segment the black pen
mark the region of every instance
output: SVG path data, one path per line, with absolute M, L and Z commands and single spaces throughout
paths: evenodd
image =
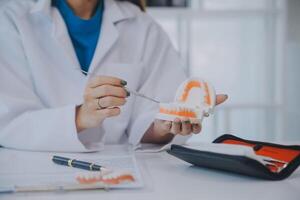
M 57 164 L 71 167 L 78 168 L 91 171 L 99 171 L 105 173 L 111 172 L 110 171 L 110 170 L 102 166 L 96 164 L 83 161 L 75 160 L 77 159 L 72 159 L 64 157 L 57 156 L 53 156 L 52 161 Z

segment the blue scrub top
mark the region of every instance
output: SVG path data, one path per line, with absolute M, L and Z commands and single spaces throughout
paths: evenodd
M 81 69 L 87 72 L 88 71 L 96 49 L 97 44 L 99 40 L 101 31 L 102 20 L 104 9 L 104 1 L 102 0 L 99 1 L 99 5 L 92 18 L 88 20 L 82 19 L 76 15 L 67 3 L 66 0 L 54 0 L 53 2 L 60 12 L 65 22 L 76 53 L 78 59 L 81 66 Z

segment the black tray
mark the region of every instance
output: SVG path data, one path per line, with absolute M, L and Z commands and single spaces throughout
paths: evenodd
M 166 151 L 170 154 L 174 156 L 187 162 L 197 166 L 226 171 L 245 175 L 258 178 L 272 180 L 281 180 L 286 178 L 290 176 L 297 168 L 300 164 L 300 154 L 298 156 L 288 163 L 288 165 L 282 170 L 279 173 L 270 171 L 266 166 L 255 160 L 247 157 L 208 152 L 204 151 L 196 150 L 188 148 L 178 145 L 172 145 L 170 150 Z M 223 143 L 221 142 L 228 139 L 245 142 L 251 144 L 267 146 L 275 147 L 285 149 L 297 150 L 300 152 L 300 146 L 296 145 L 289 146 L 255 141 L 246 140 L 230 135 L 226 134 L 216 139 L 213 143 Z

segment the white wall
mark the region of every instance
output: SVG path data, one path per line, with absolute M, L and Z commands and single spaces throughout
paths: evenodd
M 288 104 L 286 108 L 286 121 L 287 119 L 286 128 L 287 132 L 284 138 L 290 139 L 294 139 L 299 140 L 300 138 L 300 0 L 288 0 L 288 19 L 287 42 L 287 68 L 286 66 L 287 72 L 287 100 Z
M 148 11 L 163 27 L 167 31 L 175 45 L 178 49 L 191 76 L 203 77 L 213 83 L 219 93 L 228 93 L 230 97 L 226 104 L 219 106 L 214 115 L 204 121 L 202 134 L 192 137 L 196 140 L 211 140 L 224 133 L 231 133 L 244 138 L 260 140 L 279 140 L 285 137 L 287 132 L 284 117 L 287 103 L 282 103 L 287 95 L 283 95 L 283 80 L 287 79 L 286 74 L 286 64 L 283 64 L 285 48 L 286 8 L 286 0 L 255 0 L 251 1 L 239 0 L 199 0 L 200 4 L 187 9 L 149 9 Z

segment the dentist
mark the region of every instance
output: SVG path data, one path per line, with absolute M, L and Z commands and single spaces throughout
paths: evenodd
M 170 142 L 177 135 L 187 136 L 201 131 L 201 124 L 192 124 L 178 120 L 174 122 L 155 120 L 157 105 L 149 101 L 131 95 L 124 86 L 164 102 L 171 102 L 178 86 L 186 77 L 179 65 L 179 57 L 170 42 L 167 36 L 157 24 L 144 12 L 142 1 L 133 1 L 136 5 L 127 1 L 105 0 L 10 0 L 0 7 L 0 145 L 5 147 L 28 150 L 78 152 L 101 150 L 104 144 L 121 144 L 128 143 L 138 146 L 143 143 L 165 144 Z M 217 104 L 224 102 L 228 96 L 220 94 L 217 99 Z

